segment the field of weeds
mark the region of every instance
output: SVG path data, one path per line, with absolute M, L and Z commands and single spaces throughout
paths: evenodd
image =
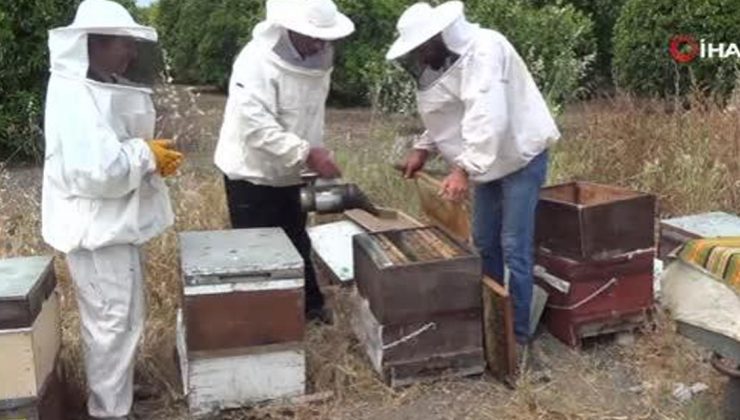
M 579 353 L 568 349 L 544 332 L 538 340 L 537 350 L 553 371 L 551 382 L 539 382 L 526 376 L 514 392 L 487 376 L 444 381 L 390 390 L 376 378 L 347 327 L 342 294 L 336 295 L 337 322 L 331 326 L 309 325 L 307 339 L 310 392 L 332 391 L 332 397 L 318 404 L 298 406 L 266 406 L 223 413 L 222 419 L 607 419 L 718 419 L 723 380 L 708 364 L 706 352 L 676 334 L 670 321 L 658 310 L 653 323 L 640 332 L 634 345 L 622 347 L 609 340 L 597 340 Z M 740 209 L 740 110 L 698 109 L 682 112 L 668 112 L 663 104 L 638 102 L 623 98 L 571 106 L 560 120 L 564 137 L 553 153 L 550 183 L 576 179 L 613 183 L 658 194 L 662 216 L 717 210 L 736 212 Z M 178 177 L 168 180 L 177 217 L 176 226 L 146 246 L 148 309 L 147 327 L 136 365 L 136 413 L 147 419 L 174 419 L 187 418 L 173 354 L 175 313 L 180 301 L 177 231 L 227 228 L 228 222 L 221 178 L 211 163 L 211 155 L 220 122 L 224 97 L 178 89 L 166 97 L 171 102 L 159 105 L 169 110 L 160 122 L 162 136 L 175 137 L 189 159 Z M 389 165 L 403 155 L 404 138 L 419 128 L 414 120 L 376 115 L 366 110 L 330 111 L 326 142 L 335 150 L 347 180 L 356 182 L 379 203 L 419 215 L 414 191 Z M 0 258 L 53 252 L 40 239 L 40 168 L 2 167 L 0 171 Z M 84 388 L 76 306 L 63 258 L 60 254 L 56 264 L 63 300 L 63 350 L 60 360 L 72 413 L 83 412 Z M 705 382 L 710 388 L 687 403 L 680 403 L 670 395 L 676 383 Z

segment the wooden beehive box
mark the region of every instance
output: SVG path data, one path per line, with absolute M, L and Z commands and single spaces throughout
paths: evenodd
M 188 351 L 222 350 L 302 341 L 304 332 L 304 265 L 301 257 L 284 232 L 278 228 L 265 228 L 222 231 L 180 233 L 183 289 L 183 312 Z
M 589 261 L 578 261 L 540 251 L 537 255 L 537 265 L 535 269 L 535 279 L 550 294 L 544 318 L 550 332 L 568 345 L 575 347 L 581 346 L 582 339 L 615 332 L 633 330 L 646 321 L 654 303 L 653 282 L 653 266 L 655 255 L 654 248 L 626 254 L 609 260 Z
M 384 325 L 376 319 L 367 300 L 356 292 L 350 294 L 350 322 L 353 332 L 360 342 L 375 371 L 379 374 L 385 383 L 392 387 L 402 386 L 427 380 L 456 376 L 466 376 L 480 374 L 485 370 L 482 341 L 481 314 L 479 310 L 472 310 L 453 314 L 430 316 L 427 320 L 390 325 Z
M 176 342 L 184 393 L 187 398 L 190 414 L 195 417 L 205 417 L 216 413 L 220 410 L 237 408 L 256 403 L 301 395 L 305 392 L 305 351 L 301 342 L 297 342 L 215 351 L 190 351 L 187 347 L 187 332 L 183 322 L 182 313 L 178 311 L 176 333 Z M 262 321 L 267 323 L 269 318 L 263 317 Z
M 692 239 L 724 237 L 740 236 L 740 216 L 722 212 L 711 212 L 663 220 L 660 225 L 659 258 L 663 261 L 674 250 Z
M 554 254 L 579 260 L 591 260 L 606 259 L 637 250 L 654 248 L 656 200 L 655 196 L 617 187 L 584 182 L 573 182 L 545 188 L 541 191 L 537 212 L 536 227 L 536 240 L 538 247 Z
M 31 418 L 54 419 L 61 418 L 58 380 L 55 367 L 61 343 L 59 309 L 59 298 L 55 290 L 56 284 L 52 257 L 30 257 L 0 260 L 0 418 Z
M 385 325 L 427 320 L 432 315 L 472 310 L 481 308 L 481 258 L 464 245 L 436 227 L 417 228 L 362 234 L 353 236 L 354 270 L 359 293 L 369 301 L 370 307 L 378 322 Z

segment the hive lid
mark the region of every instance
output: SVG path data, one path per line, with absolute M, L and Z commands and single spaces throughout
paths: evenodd
M 0 260 L 0 329 L 23 328 L 31 326 L 39 312 L 43 303 L 57 285 L 53 271 L 53 257 L 47 256 L 35 256 Z
M 721 212 L 711 212 L 663 220 L 662 225 L 689 233 L 704 238 L 726 237 L 733 236 L 740 236 L 740 217 L 732 214 Z
M 294 279 L 303 278 L 303 260 L 283 230 L 279 228 L 259 228 L 234 230 L 191 232 L 180 233 L 181 264 L 185 286 L 239 282 L 249 281 L 251 277 L 256 280 L 275 279 Z
M 354 276 L 352 238 L 354 235 L 364 233 L 363 229 L 353 222 L 349 221 L 341 221 L 337 222 L 315 226 L 308 229 L 308 233 L 311 239 L 314 251 L 317 255 L 328 267 L 341 282 L 348 282 L 353 280 Z

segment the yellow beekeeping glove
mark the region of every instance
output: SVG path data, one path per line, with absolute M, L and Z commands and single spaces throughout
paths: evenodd
M 147 142 L 156 160 L 157 170 L 161 176 L 166 177 L 173 175 L 177 170 L 181 164 L 184 156 L 179 152 L 172 149 L 173 143 L 171 140 L 155 139 Z

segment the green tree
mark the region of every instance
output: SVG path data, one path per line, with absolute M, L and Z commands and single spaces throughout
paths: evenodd
M 525 1 L 509 0 L 475 0 L 466 2 L 472 20 L 480 23 L 484 26 L 498 30 L 510 40 L 525 61 L 546 98 L 553 107 L 578 97 L 595 59 L 596 43 L 591 19 L 572 5 L 557 5 L 547 4 L 539 8 Z
M 47 32 L 50 28 L 68 24 L 74 15 L 78 0 L 19 0 L 5 2 L 0 9 L 0 99 L 0 156 L 4 159 L 41 158 L 43 100 L 48 74 L 48 59 Z
M 264 17 L 264 2 L 252 0 L 160 0 L 156 23 L 161 36 L 162 42 L 171 65 L 172 74 L 177 81 L 183 83 L 213 84 L 223 87 L 227 84 L 233 61 L 240 50 L 251 37 L 252 28 Z
M 4 160 L 41 159 L 43 140 L 43 119 L 44 97 L 49 74 L 49 63 L 47 39 L 49 29 L 70 24 L 73 18 L 80 0 L 15 0 L 4 2 L 0 10 L 0 99 L 0 155 Z M 123 5 L 136 14 L 137 10 L 133 0 L 120 0 Z
M 597 52 L 591 84 L 598 88 L 607 88 L 611 87 L 613 83 L 612 76 L 613 42 L 614 27 L 626 0 L 531 0 L 532 4 L 539 6 L 543 6 L 548 4 L 553 5 L 571 4 L 578 10 L 589 16 L 592 20 L 594 24 L 594 33 L 596 37 L 597 47 Z

